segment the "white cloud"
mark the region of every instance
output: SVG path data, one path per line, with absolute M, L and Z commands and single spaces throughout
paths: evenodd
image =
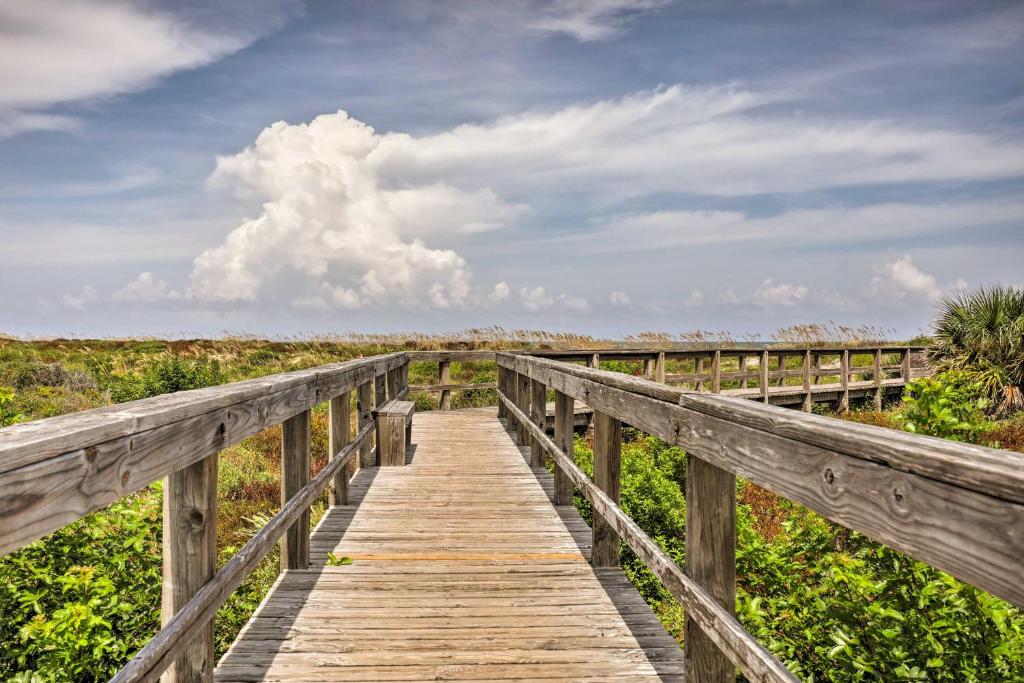
M 609 296 L 609 301 L 612 306 L 627 306 L 631 303 L 631 299 L 627 293 L 619 291 L 612 291 Z
M 63 303 L 66 307 L 80 310 L 84 310 L 88 304 L 94 302 L 97 298 L 97 293 L 94 287 L 87 285 L 83 287 L 77 295 L 65 294 L 62 298 Z
M 596 231 L 574 239 L 592 241 L 596 249 L 604 249 L 608 239 L 614 235 L 629 234 L 628 244 L 616 243 L 615 248 L 649 249 L 768 240 L 799 239 L 802 244 L 838 244 L 937 234 L 971 227 L 1024 222 L 1024 202 L 1013 200 L 974 201 L 936 202 L 928 204 L 880 203 L 863 206 L 789 210 L 769 217 L 751 217 L 737 211 L 713 210 L 669 210 L 622 215 L 601 223 Z
M 618 34 L 631 15 L 638 12 L 647 11 L 665 6 L 671 0 L 557 0 L 543 5 L 542 16 L 528 24 L 531 28 L 543 31 L 569 34 L 582 42 L 587 42 L 608 39 Z
M 876 267 L 871 286 L 872 293 L 877 297 L 890 301 L 912 301 L 934 302 L 950 290 L 961 288 L 966 284 L 960 279 L 946 288 L 940 286 L 935 276 L 923 271 L 915 265 L 908 254 L 898 258 L 894 257 L 886 258 L 884 262 Z
M 511 292 L 510 287 L 503 281 L 496 284 L 489 296 L 489 301 L 494 304 L 501 303 L 509 299 Z
M 153 302 L 179 298 L 180 294 L 169 288 L 166 281 L 155 279 L 151 272 L 142 272 L 136 279 L 130 282 L 124 287 L 113 294 L 114 299 L 127 302 Z
M 520 299 L 522 304 L 527 310 L 537 312 L 549 308 L 554 304 L 554 299 L 546 294 L 544 287 L 538 287 L 531 289 L 524 287 L 520 289 Z
M 803 303 L 807 300 L 810 290 L 807 286 L 788 283 L 776 283 L 773 278 L 768 277 L 753 291 L 752 302 L 763 307 L 779 306 L 784 307 L 794 307 Z
M 63 130 L 74 124 L 70 119 L 41 112 L 54 104 L 141 90 L 169 73 L 208 64 L 242 48 L 258 36 L 250 34 L 211 33 L 186 24 L 168 13 L 135 3 L 106 0 L 34 0 L 30 2 L 7 2 L 0 5 L 0 26 L 4 27 L 0 42 L 3 58 L 0 62 L 0 136 L 33 129 Z
M 690 293 L 683 305 L 689 308 L 694 308 L 702 306 L 704 302 L 704 296 L 701 291 L 694 289 Z
M 591 306 L 586 298 L 561 294 L 557 299 L 558 304 L 565 309 L 579 313 L 586 313 L 591 311 Z

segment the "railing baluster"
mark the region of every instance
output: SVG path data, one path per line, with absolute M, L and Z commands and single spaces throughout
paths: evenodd
M 542 431 L 545 427 L 546 419 L 546 387 L 542 382 L 535 380 L 530 380 L 530 418 Z M 545 467 L 545 455 L 540 442 L 535 439 L 531 439 L 531 466 L 541 468 Z
M 499 365 L 497 372 L 497 386 L 499 394 L 508 396 L 507 383 L 507 370 L 503 367 Z M 507 418 L 507 414 L 505 404 L 499 398 L 497 410 L 499 419 L 503 419 Z
M 163 569 L 161 615 L 161 622 L 164 626 L 214 575 L 216 566 L 216 532 L 218 455 L 214 454 L 165 477 L 163 493 Z M 165 671 L 161 677 L 162 683 L 181 683 L 212 680 L 214 661 L 214 623 L 212 619 L 198 631 L 183 653 Z
M 810 349 L 804 351 L 802 367 L 802 383 L 804 394 L 802 408 L 804 412 L 811 412 L 812 408 L 813 400 L 811 389 L 811 365 L 812 353 Z
M 911 381 L 911 348 L 906 348 L 902 351 L 901 358 L 901 377 L 904 384 L 905 385 Z
M 735 500 L 736 480 L 734 475 L 689 453 L 686 483 L 686 573 L 709 592 L 732 615 L 735 611 L 735 555 L 736 537 Z M 686 618 L 685 646 L 688 680 L 692 683 L 722 683 L 735 681 L 735 667 L 691 617 Z
M 517 405 L 524 414 L 530 415 L 530 380 L 527 374 L 516 373 L 517 391 Z M 525 423 L 518 423 L 519 445 L 527 447 L 530 443 L 529 431 Z
M 849 385 L 850 363 L 850 354 L 849 349 L 843 349 L 840 360 L 840 373 L 841 395 L 839 406 L 839 412 L 845 412 L 849 411 Z
M 594 483 L 617 504 L 620 498 L 621 422 L 613 417 L 596 411 L 593 416 L 594 424 L 593 451 L 594 457 Z M 592 565 L 598 567 L 617 566 L 619 562 L 619 538 L 611 526 L 600 515 L 596 514 L 593 516 L 592 533 Z
M 655 381 L 659 383 L 664 384 L 666 380 L 665 357 L 665 352 L 658 352 L 655 371 Z
M 703 376 L 704 360 L 703 356 L 695 358 L 694 362 L 695 366 L 695 374 L 696 378 L 694 387 L 696 391 L 703 391 L 704 385 Z
M 874 362 L 873 366 L 874 382 L 875 389 L 873 398 L 874 402 L 874 407 L 876 411 L 880 411 L 882 407 L 882 364 L 881 360 L 882 354 L 880 347 L 874 350 Z
M 451 384 L 450 360 L 442 360 L 438 362 L 439 372 L 439 384 L 444 385 Z M 447 389 L 442 389 L 440 397 L 439 406 L 440 410 L 451 410 L 451 391 Z
M 762 400 L 765 404 L 769 404 L 769 356 L 767 350 L 762 350 L 760 358 L 760 365 L 759 369 L 760 373 L 759 381 Z
M 574 434 L 574 398 L 556 390 L 554 395 L 555 403 L 554 428 L 554 441 L 568 457 L 573 458 L 574 446 L 573 440 Z M 554 505 L 559 506 L 573 505 L 572 483 L 568 476 L 561 468 L 556 466 L 554 472 Z
M 744 389 L 748 388 L 748 379 L 746 375 L 747 367 L 747 355 L 739 355 L 737 358 L 738 369 L 743 375 L 739 381 L 740 383 L 739 388 Z
M 330 400 L 329 407 L 329 439 L 328 450 L 330 459 L 334 459 L 339 451 L 351 441 L 351 392 L 346 392 Z M 348 505 L 348 481 L 351 474 L 349 467 L 343 467 L 335 474 L 329 494 L 330 504 L 334 506 L 341 505 Z
M 372 412 L 374 406 L 373 401 L 373 380 L 360 384 L 357 390 L 357 426 L 360 431 L 373 421 Z M 359 450 L 359 464 L 361 468 L 371 467 L 375 465 L 372 437 L 365 440 Z
M 311 412 L 306 410 L 283 422 L 281 455 L 282 459 L 282 504 L 287 502 L 308 483 L 310 470 Z M 307 569 L 309 564 L 309 548 L 310 516 L 308 507 L 295 523 L 291 525 L 281 539 L 281 570 L 294 569 Z
M 712 357 L 711 364 L 711 389 L 712 393 L 720 393 L 721 389 L 721 350 L 715 350 Z

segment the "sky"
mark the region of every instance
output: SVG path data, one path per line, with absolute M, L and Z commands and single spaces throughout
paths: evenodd
M 1024 7 L 1021 3 L 628 0 L 300 2 L 296 0 L 117 2 L 109 0 L 0 0 L 0 332 L 25 336 L 209 336 L 224 333 L 290 336 L 355 332 L 444 332 L 494 325 L 615 337 L 645 331 L 711 330 L 770 338 L 778 328 L 805 323 L 867 324 L 906 338 L 927 330 L 938 300 L 961 289 L 996 284 L 1024 286 Z

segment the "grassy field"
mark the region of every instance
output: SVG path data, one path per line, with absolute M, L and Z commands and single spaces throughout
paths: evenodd
M 740 530 L 738 615 L 750 631 L 809 680 L 1024 680 L 1024 616 L 1004 603 L 829 522 L 754 485 L 738 483 Z M 161 495 L 159 483 L 88 517 L 0 561 L 0 680 L 105 680 L 156 632 L 159 624 Z M 304 341 L 244 339 L 176 341 L 154 340 L 0 340 L 0 422 L 37 419 L 170 392 L 218 384 L 389 351 L 457 345 L 452 338 L 409 336 Z M 279 427 L 257 434 L 221 453 L 218 486 L 218 551 L 222 564 L 279 508 Z M 622 485 L 624 509 L 679 561 L 683 562 L 685 453 L 652 438 L 627 429 Z M 220 611 L 217 622 L 217 655 L 226 648 L 276 577 L 278 558 L 272 553 Z M 973 408 L 967 396 L 964 418 L 978 424 L 953 438 L 1024 449 L 1024 423 L 1019 416 L 993 420 Z M 520 348 L 527 344 L 598 347 L 603 343 L 588 337 L 490 330 L 457 344 L 462 348 Z M 625 570 L 672 632 L 682 636 L 682 611 L 634 557 L 623 552 Z M 910 406 L 897 402 L 876 413 L 863 404 L 841 417 L 891 428 L 938 429 L 913 401 Z M 452 382 L 470 384 L 495 382 L 494 362 L 453 363 Z M 313 471 L 323 466 L 327 459 L 326 406 L 313 410 Z M 454 392 L 453 407 L 496 403 L 493 389 Z M 437 364 L 415 363 L 410 369 L 410 384 L 437 383 Z M 607 362 L 601 368 L 640 375 L 641 363 Z M 578 438 L 575 457 L 585 469 L 592 465 L 588 442 Z M 437 393 L 415 394 L 418 411 L 437 407 Z M 666 372 L 692 372 L 693 368 L 671 361 Z M 679 341 L 648 336 L 632 343 Z M 314 522 L 322 514 L 326 500 L 314 505 Z M 727 358 L 723 370 L 736 369 L 736 360 Z M 579 499 L 582 514 L 590 515 L 585 500 Z

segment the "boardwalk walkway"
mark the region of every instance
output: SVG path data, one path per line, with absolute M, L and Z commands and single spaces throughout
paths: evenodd
M 215 670 L 217 681 L 548 681 L 683 681 L 683 653 L 618 568 L 593 569 L 588 562 L 591 531 L 572 508 L 551 505 L 552 479 L 545 470 L 532 470 L 491 408 L 417 414 L 414 421 L 413 448 L 407 467 L 370 468 L 359 471 L 351 484 L 351 505 L 331 508 L 311 538 L 311 569 L 286 571 Z M 324 566 L 328 552 L 354 559 L 350 566 Z

